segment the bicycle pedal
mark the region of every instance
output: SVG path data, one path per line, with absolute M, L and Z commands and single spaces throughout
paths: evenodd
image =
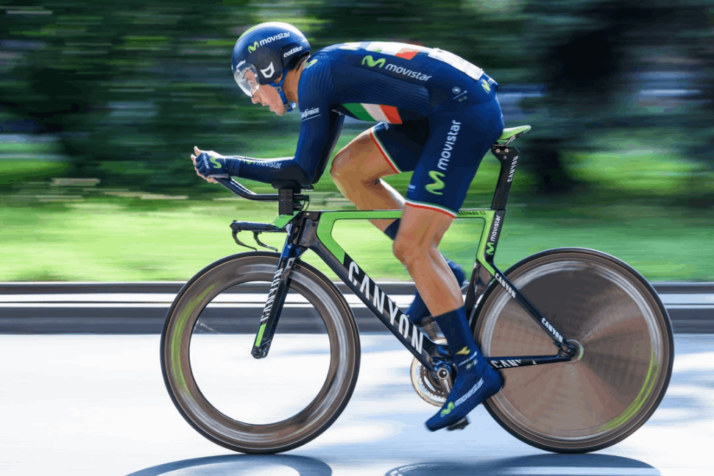
M 462 430 L 470 423 L 467 417 L 465 417 L 453 424 L 447 427 L 447 431 Z

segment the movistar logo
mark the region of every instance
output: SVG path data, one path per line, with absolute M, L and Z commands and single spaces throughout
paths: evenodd
M 316 59 L 311 59 L 305 66 L 305 68 L 308 68 L 313 65 L 319 60 Z
M 481 84 L 484 90 L 488 93 L 490 93 L 491 89 L 488 83 L 484 80 L 483 81 L 482 79 Z
M 253 45 L 248 46 L 248 52 L 251 53 L 255 51 L 260 47 L 275 41 L 290 37 L 290 33 L 286 32 L 283 32 L 267 38 L 260 40 L 260 42 L 257 41 L 253 43 Z
M 427 191 L 433 194 L 439 195 L 443 195 L 443 193 L 438 191 L 443 189 L 445 185 L 441 178 L 443 178 L 444 174 L 440 172 L 433 170 L 429 172 L 429 176 L 435 183 L 430 184 L 425 187 Z
M 210 161 L 213 165 L 214 168 L 218 169 L 222 168 L 222 166 L 217 160 L 215 157 L 210 157 Z
M 487 248 L 486 253 L 489 255 L 493 255 L 495 251 L 494 246 L 494 244 L 490 242 L 487 242 Z
M 468 355 L 469 353 L 469 348 L 466 346 L 460 350 L 455 353 L 458 355 Z
M 365 64 L 369 67 L 373 67 L 377 66 L 381 69 L 385 64 L 385 59 L 383 58 L 380 59 L 375 61 L 373 57 L 370 55 L 368 55 L 363 58 L 361 65 L 365 65 Z
M 453 402 L 449 402 L 448 406 L 440 412 L 440 416 L 443 417 L 444 417 L 451 413 L 451 412 L 455 407 L 454 403 Z

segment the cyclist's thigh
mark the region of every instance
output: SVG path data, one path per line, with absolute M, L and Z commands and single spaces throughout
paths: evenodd
M 431 117 L 431 130 L 414 172 L 406 197 L 406 204 L 419 208 L 429 208 L 455 217 L 465 199 L 468 189 L 482 159 L 504 130 L 501 110 L 494 93 L 486 102 L 464 108 L 458 108 L 442 110 Z
M 385 157 L 377 142 L 374 138 L 370 128 L 357 136 L 338 152 L 333 159 L 330 173 L 333 178 L 341 183 L 357 181 L 372 181 L 382 177 L 398 173 Z
M 425 120 L 420 122 L 411 122 L 407 124 L 389 124 L 382 122 L 363 132 L 354 139 L 338 153 L 333 161 L 331 172 L 333 176 L 347 175 L 368 181 L 382 177 L 414 170 L 428 136 L 428 122 Z
M 429 135 L 429 122 L 425 119 L 421 121 L 412 121 L 402 124 L 391 124 L 380 122 L 368 131 L 375 145 L 379 150 L 382 157 L 395 173 L 405 172 L 414 170 L 422 153 Z

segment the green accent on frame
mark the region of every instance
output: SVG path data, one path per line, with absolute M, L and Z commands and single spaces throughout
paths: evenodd
M 618 416 L 603 426 L 598 430 L 603 431 L 611 430 L 619 427 L 628 422 L 639 410 L 650 395 L 654 387 L 654 386 L 658 372 L 658 368 L 653 351 L 651 351 L 651 358 L 645 380 L 641 389 L 637 396 L 627 408 Z
M 256 346 L 256 347 L 260 345 L 267 324 L 262 324 L 259 329 L 256 340 L 254 345 Z
M 171 343 L 170 348 L 171 356 L 171 360 L 174 366 L 173 374 L 175 380 L 179 381 L 184 391 L 189 391 L 184 378 L 181 357 L 181 345 L 184 331 L 190 316 L 203 299 L 214 289 L 221 283 L 217 282 L 208 287 L 198 296 L 190 301 L 179 316 L 173 333 L 171 337 Z
M 285 227 L 288 223 L 294 219 L 298 212 L 294 212 L 293 215 L 279 215 L 276 219 L 272 224 L 277 227 L 281 228 Z
M 369 210 L 367 211 L 334 211 L 323 212 L 320 218 L 316 233 L 318 238 L 340 263 L 344 263 L 345 252 L 335 240 L 332 236 L 332 231 L 336 220 L 347 219 L 396 219 L 401 218 L 403 210 Z
M 394 219 L 401 218 L 402 214 L 402 210 L 369 210 L 367 211 L 328 211 L 322 212 L 317 229 L 316 233 L 319 240 L 335 257 L 339 262 L 344 264 L 344 259 L 346 254 L 344 250 L 335 240 L 332 235 L 334 225 L 337 220 L 348 219 Z M 495 270 L 486 260 L 486 244 L 488 235 L 495 216 L 495 211 L 490 209 L 465 209 L 458 212 L 457 218 L 474 218 L 483 219 L 485 222 L 480 240 L 476 259 L 493 275 L 495 275 Z M 274 225 L 278 226 L 277 219 Z
M 483 210 L 462 210 L 467 213 L 470 212 L 472 213 L 480 211 L 486 212 L 480 216 L 474 216 L 474 218 L 481 218 L 485 220 L 484 226 L 480 240 L 476 259 L 481 264 L 493 275 L 495 275 L 495 270 L 486 260 L 486 246 L 488 241 L 488 237 L 495 215 L 495 210 L 485 209 Z M 459 216 L 461 216 L 461 212 L 459 212 Z

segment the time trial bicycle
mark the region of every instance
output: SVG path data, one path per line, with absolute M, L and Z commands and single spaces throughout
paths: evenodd
M 161 362 L 164 381 L 176 408 L 191 426 L 208 439 L 231 450 L 248 453 L 276 453 L 296 448 L 316 438 L 334 423 L 353 395 L 360 364 L 360 339 L 353 311 L 369 309 L 414 357 L 410 375 L 415 391 L 426 401 L 439 407 L 448 395 L 456 370 L 445 346 L 438 338 L 433 326 L 420 328 L 412 324 L 397 304 L 339 245 L 331 233 L 337 220 L 399 219 L 402 211 L 306 211 L 309 198 L 295 182 L 275 183 L 278 194 L 256 194 L 232 179 L 219 179 L 221 184 L 244 199 L 279 202 L 279 216 L 272 224 L 235 221 L 230 225 L 238 245 L 238 232 L 251 231 L 260 247 L 259 233 L 288 233 L 281 253 L 256 251 L 228 256 L 206 267 L 183 286 L 169 310 L 161 336 Z M 491 150 L 502 166 L 490 209 L 462 209 L 456 218 L 485 221 L 464 303 L 475 338 L 491 366 L 502 370 L 506 386 L 483 404 L 493 418 L 512 435 L 535 447 L 554 452 L 581 453 L 605 448 L 625 439 L 645 423 L 659 405 L 669 384 L 674 356 L 672 327 L 666 310 L 654 289 L 639 273 L 619 259 L 599 251 L 577 248 L 552 249 L 529 256 L 502 273 L 494 262 L 508 197 L 520 154 L 510 143 L 530 129 L 530 125 L 507 129 Z M 308 249 L 321 258 L 354 295 L 345 295 L 321 272 L 301 259 Z

